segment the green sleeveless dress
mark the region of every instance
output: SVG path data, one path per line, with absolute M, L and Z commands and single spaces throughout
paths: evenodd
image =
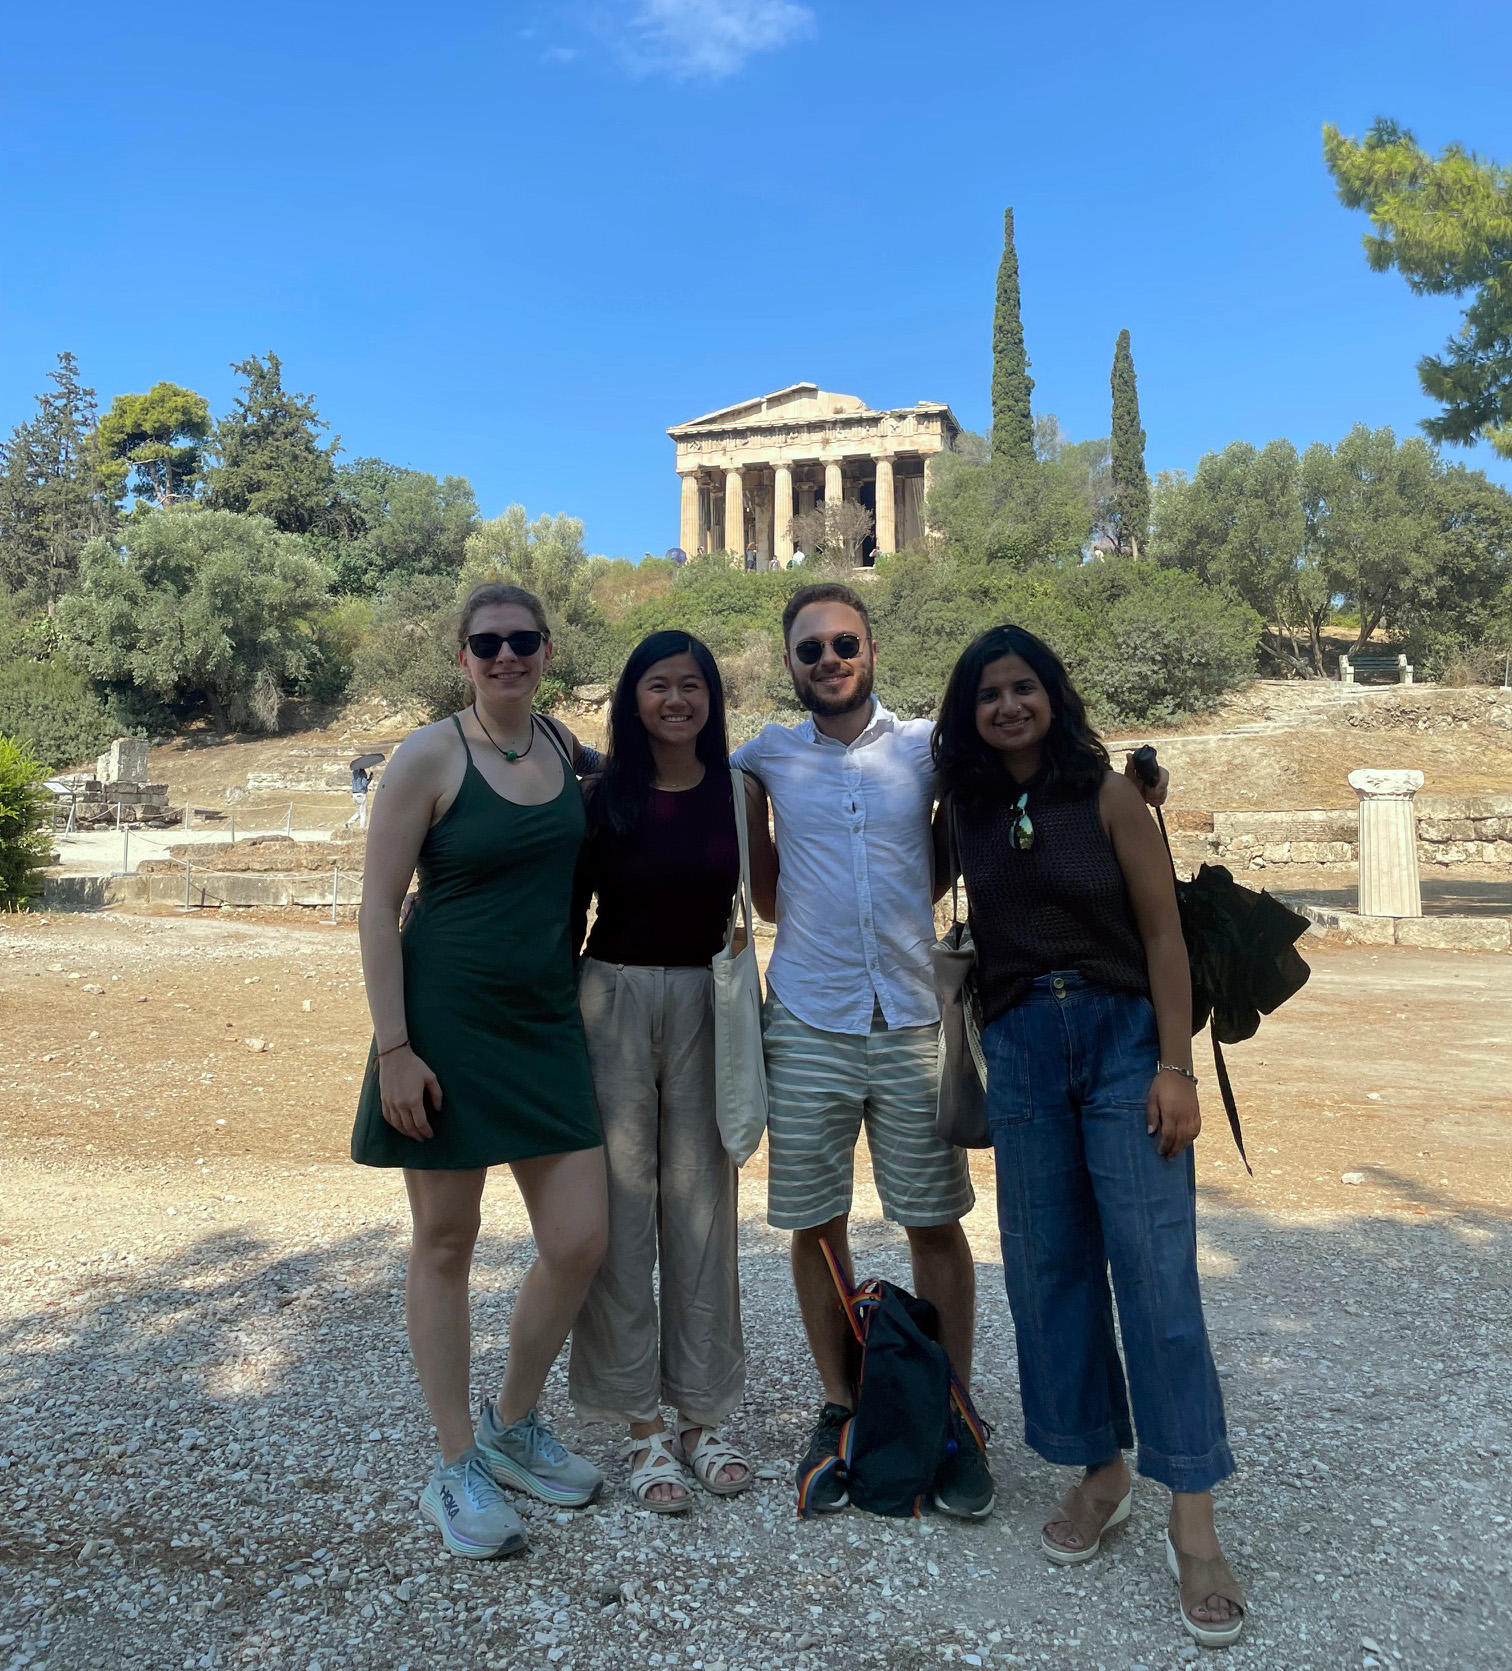
M 417 862 L 418 903 L 401 936 L 406 1021 L 410 1043 L 442 1086 L 442 1109 L 428 1111 L 434 1136 L 418 1142 L 393 1129 L 382 1116 L 375 1043 L 370 1050 L 352 1138 L 352 1160 L 373 1166 L 460 1171 L 599 1146 L 601 1133 L 578 1004 L 569 929 L 575 864 L 586 827 L 581 790 L 564 756 L 562 790 L 553 800 L 537 806 L 518 806 L 496 793 L 476 767 L 459 723 L 466 759 L 463 782 L 451 807 L 427 835 Z M 553 744 L 556 734 L 537 719 Z

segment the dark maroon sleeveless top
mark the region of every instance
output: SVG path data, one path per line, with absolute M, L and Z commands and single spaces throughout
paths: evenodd
M 1119 863 L 1099 817 L 1097 790 L 1075 793 L 1049 791 L 1033 779 L 987 806 L 958 805 L 955 816 L 961 871 L 966 885 L 985 1023 L 993 1020 L 1025 995 L 1037 975 L 1073 969 L 1087 980 L 1116 989 L 1149 994 L 1146 958 Z M 1013 802 L 1022 787 L 1029 789 L 1027 807 L 1034 829 L 1034 844 L 1026 851 L 1012 845 Z
M 643 829 L 629 842 L 602 828 L 585 843 L 579 884 L 597 895 L 598 913 L 586 945 L 586 955 L 606 963 L 675 967 L 706 966 L 724 943 L 740 868 L 731 779 L 728 770 L 709 767 L 699 785 L 681 792 L 652 791 Z

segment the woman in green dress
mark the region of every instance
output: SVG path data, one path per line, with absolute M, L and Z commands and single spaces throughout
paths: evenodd
M 463 712 L 416 731 L 397 749 L 382 778 L 368 834 L 360 928 L 364 974 L 375 1033 L 352 1140 L 354 1161 L 403 1168 L 414 1224 L 405 1296 L 409 1341 L 442 1452 L 419 1504 L 453 1553 L 486 1558 L 524 1548 L 524 1530 L 501 1486 L 522 1489 L 557 1507 L 591 1502 L 603 1483 L 596 1467 L 562 1447 L 534 1408 L 605 1250 L 607 1206 L 601 1135 L 576 995 L 570 934 L 573 875 L 585 827 L 571 732 L 532 712 L 532 699 L 553 651 L 540 601 L 519 587 L 487 584 L 470 594 L 459 627 L 459 659 L 475 698 Z M 488 1167 L 509 1165 L 529 1214 L 537 1255 L 516 1294 L 503 1387 L 473 1418 L 470 1406 L 468 1282 Z M 415 872 L 419 899 L 401 937 L 398 913 Z

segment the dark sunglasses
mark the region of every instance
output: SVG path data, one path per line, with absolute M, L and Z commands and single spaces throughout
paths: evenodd
M 827 644 L 833 647 L 836 656 L 843 660 L 853 659 L 858 653 L 862 643 L 861 637 L 852 632 L 841 632 L 828 641 L 815 638 L 809 638 L 798 642 L 793 648 L 793 654 L 802 665 L 815 666 L 821 659 Z
M 534 654 L 549 634 L 533 629 L 523 629 L 504 634 L 485 632 L 469 634 L 467 638 L 468 648 L 475 657 L 485 661 L 495 659 L 505 643 L 517 658 L 524 659 Z

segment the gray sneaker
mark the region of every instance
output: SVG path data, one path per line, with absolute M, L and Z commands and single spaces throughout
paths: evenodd
M 499 1483 L 522 1489 L 553 1505 L 575 1507 L 592 1502 L 603 1486 L 603 1476 L 593 1464 L 563 1447 L 533 1408 L 521 1420 L 507 1427 L 500 1423 L 492 1400 L 483 1400 L 476 1430 L 476 1446 Z
M 476 1447 L 472 1447 L 448 1467 L 439 1459 L 419 1502 L 422 1515 L 440 1529 L 446 1547 L 455 1554 L 485 1560 L 524 1549 L 527 1541 L 523 1525 Z

